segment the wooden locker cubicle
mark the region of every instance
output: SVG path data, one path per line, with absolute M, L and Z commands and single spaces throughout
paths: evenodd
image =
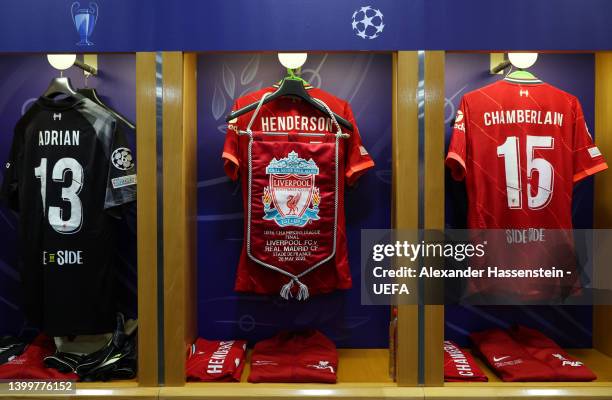
M 136 379 L 125 381 L 93 382 L 76 382 L 76 394 L 68 396 L 74 399 L 105 399 L 115 396 L 125 399 L 155 400 L 159 394 L 158 381 L 158 345 L 157 270 L 157 220 L 156 167 L 157 163 L 156 136 L 156 98 L 155 53 L 136 53 L 136 122 L 137 126 L 136 141 L 138 159 L 137 174 L 137 250 L 138 264 L 137 268 L 138 334 L 138 374 Z M 20 394 L 7 396 L 2 398 L 37 399 L 55 397 L 48 395 Z
M 197 273 L 195 239 L 196 193 L 197 79 L 206 81 L 206 76 L 196 76 L 197 53 L 163 52 L 163 117 L 164 271 L 164 386 L 159 393 L 161 398 L 189 397 L 210 398 L 237 398 L 252 397 L 275 398 L 304 398 L 322 395 L 326 398 L 364 398 L 377 399 L 389 397 L 422 398 L 422 391 L 418 386 L 418 306 L 401 306 L 399 310 L 398 335 L 397 384 L 388 379 L 388 358 L 386 349 L 339 349 L 340 363 L 338 385 L 304 384 L 246 384 L 247 366 L 241 383 L 185 383 L 185 359 L 187 347 L 195 340 L 197 318 L 195 285 Z M 393 166 L 392 221 L 396 227 L 417 228 L 418 200 L 412 183 L 418 179 L 417 116 L 418 57 L 416 52 L 401 52 L 393 54 L 393 85 L 392 138 Z
M 442 362 L 444 356 L 441 342 L 444 337 L 444 306 L 431 306 L 426 306 L 424 341 L 425 351 L 425 384 L 424 393 L 426 398 L 446 399 L 475 398 L 522 398 L 530 396 L 545 398 L 585 399 L 590 398 L 612 398 L 612 306 L 593 305 L 593 348 L 569 350 L 592 368 L 599 378 L 596 382 L 544 382 L 512 383 L 500 382 L 488 368 L 478 361 L 490 378 L 488 383 L 444 383 Z M 425 203 L 425 214 L 432 222 L 429 227 L 444 227 L 444 172 L 437 169 L 444 164 L 444 88 L 444 52 L 425 52 L 425 140 L 431 142 L 425 144 L 425 174 L 435 175 L 438 179 L 425 179 L 426 196 L 432 196 Z M 612 153 L 612 52 L 595 52 L 595 133 L 596 143 L 602 152 L 609 160 Z M 595 180 L 594 229 L 612 228 L 612 171 L 608 170 L 596 175 Z

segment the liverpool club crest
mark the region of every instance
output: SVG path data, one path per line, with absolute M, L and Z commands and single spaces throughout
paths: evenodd
M 269 177 L 269 186 L 265 187 L 262 199 L 265 214 L 263 220 L 274 220 L 280 227 L 293 226 L 303 227 L 311 220 L 318 220 L 320 197 L 319 188 L 315 186 L 315 178 L 319 173 L 319 169 L 315 162 L 311 159 L 307 161 L 299 157 L 296 151 L 291 151 L 287 157 L 279 160 L 274 157 L 266 168 L 266 173 Z

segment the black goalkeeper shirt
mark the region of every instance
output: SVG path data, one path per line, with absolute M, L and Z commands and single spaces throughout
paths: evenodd
M 16 125 L 11 151 L 5 167 L 1 195 L 6 204 L 19 213 L 20 272 L 24 290 L 24 310 L 29 320 L 50 335 L 59 336 L 103 333 L 113 331 L 115 323 L 115 307 L 113 298 L 114 234 L 114 222 L 110 212 L 112 208 L 136 200 L 136 171 L 133 156 L 127 144 L 124 128 L 110 113 L 90 100 L 79 96 L 56 101 L 45 98 L 38 99 Z

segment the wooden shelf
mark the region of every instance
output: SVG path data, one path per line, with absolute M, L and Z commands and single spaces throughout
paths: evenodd
M 314 385 L 310 384 L 306 385 L 261 384 L 245 386 L 239 383 L 235 384 L 220 384 L 209 386 L 195 386 L 191 384 L 184 387 L 164 387 L 160 389 L 159 400 L 182 399 L 204 399 L 211 400 L 222 399 L 226 400 L 256 398 L 257 400 L 272 399 L 277 400 L 336 399 L 382 400 L 383 399 L 423 400 L 423 389 L 419 387 L 412 387 L 404 388 L 396 386 L 389 386 L 369 384 L 358 384 Z
M 423 393 L 424 399 L 448 400 L 496 399 L 511 400 L 527 399 L 548 400 L 582 400 L 603 399 L 608 400 L 612 399 L 612 386 L 584 386 L 580 387 L 556 386 L 543 386 L 526 383 L 521 386 L 498 386 L 494 385 L 484 386 L 479 386 L 465 385 L 461 386 L 427 387 L 423 388 Z

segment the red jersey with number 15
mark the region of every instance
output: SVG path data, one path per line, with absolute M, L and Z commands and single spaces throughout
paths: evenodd
M 458 180 L 465 179 L 469 199 L 468 212 L 468 228 L 531 228 L 572 229 L 571 211 L 573 187 L 575 182 L 607 168 L 604 158 L 594 143 L 586 125 L 581 106 L 577 98 L 539 80 L 517 80 L 507 78 L 464 95 L 458 110 L 446 162 L 451 169 L 453 177 Z

